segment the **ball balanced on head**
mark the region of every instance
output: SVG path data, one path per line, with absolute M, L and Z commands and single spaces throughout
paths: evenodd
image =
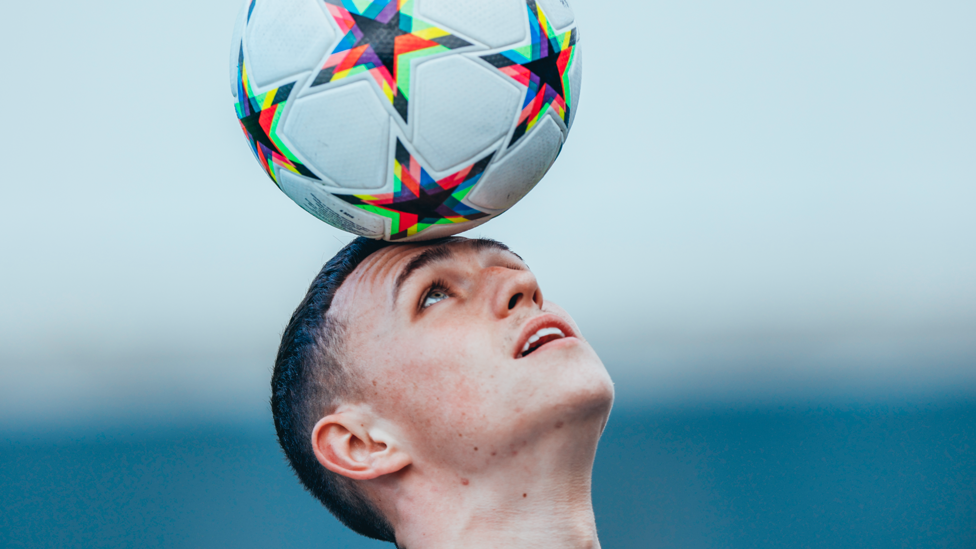
M 510 208 L 537 184 L 557 157 L 572 124 L 578 102 L 582 69 L 578 34 L 573 13 L 564 0 L 247 0 L 236 24 L 231 54 L 232 86 L 239 122 L 257 159 L 278 187 L 305 210 L 335 227 L 367 237 L 403 241 L 443 237 L 473 228 Z

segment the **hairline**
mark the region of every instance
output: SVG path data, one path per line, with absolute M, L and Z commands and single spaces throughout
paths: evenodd
M 350 311 L 334 299 L 352 275 L 356 285 L 360 276 L 353 276 L 357 269 L 372 270 L 369 257 L 395 243 L 371 240 L 359 237 L 342 248 L 319 272 L 298 308 L 294 312 L 282 336 L 272 377 L 271 406 L 278 438 L 290 464 L 306 488 L 349 528 L 366 536 L 386 541 L 395 541 L 395 531 L 390 521 L 378 508 L 360 482 L 325 469 L 315 456 L 310 435 L 318 421 L 350 398 L 356 398 L 363 389 L 363 373 L 349 353 L 348 343 Z M 454 244 L 462 244 L 475 251 L 491 249 L 512 254 L 524 264 L 524 260 L 502 243 L 493 240 L 451 237 L 418 243 L 423 249 L 418 256 L 433 249 L 425 263 L 455 257 Z M 402 273 L 401 285 L 407 281 L 410 273 Z M 411 270 L 415 272 L 425 266 L 418 264 Z

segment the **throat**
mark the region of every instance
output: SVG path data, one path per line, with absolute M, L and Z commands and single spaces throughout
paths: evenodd
M 472 469 L 467 466 L 463 474 L 452 468 L 414 473 L 406 478 L 418 484 L 398 487 L 397 496 L 391 495 L 389 501 L 398 501 L 398 496 L 411 495 L 396 504 L 396 533 L 401 547 L 428 549 L 485 549 L 531 547 L 544 547 L 548 549 L 600 549 L 591 499 L 591 471 L 597 443 L 605 414 L 585 422 L 558 414 L 546 418 L 545 432 L 525 446 L 520 436 L 502 440 L 495 446 L 479 442 L 478 456 L 493 457 Z

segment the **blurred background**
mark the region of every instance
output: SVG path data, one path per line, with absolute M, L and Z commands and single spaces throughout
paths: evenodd
M 616 380 L 618 399 L 596 462 L 594 498 L 603 548 L 878 547 L 976 548 L 976 214 L 976 3 L 962 1 L 666 2 L 574 0 L 586 60 L 581 107 L 562 155 L 543 182 L 508 213 L 471 233 L 503 240 L 529 261 L 547 296 L 572 312 Z M 144 2 L 53 2 L 10 3 L 0 19 L 4 149 L 10 153 L 0 197 L 0 547 L 386 547 L 346 532 L 298 486 L 276 446 L 267 401 L 272 362 L 281 331 L 320 266 L 351 238 L 309 216 L 274 187 L 255 162 L 236 123 L 229 86 L 228 51 L 239 0 Z

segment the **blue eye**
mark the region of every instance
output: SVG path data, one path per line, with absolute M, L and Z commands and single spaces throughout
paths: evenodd
M 439 289 L 434 289 L 428 293 L 424 300 L 421 308 L 426 308 L 438 302 L 448 298 L 449 296 L 446 291 Z

